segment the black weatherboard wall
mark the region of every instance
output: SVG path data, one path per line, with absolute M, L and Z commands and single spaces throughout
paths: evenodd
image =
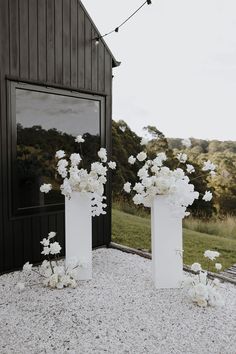
M 99 35 L 93 22 L 79 0 L 0 0 L 0 127 L 1 131 L 0 140 L 0 272 L 19 268 L 28 260 L 35 262 L 40 261 L 40 250 L 39 241 L 50 231 L 57 231 L 59 241 L 64 245 L 64 205 L 53 208 L 44 207 L 33 210 L 28 209 L 18 215 L 13 208 L 15 196 L 13 181 L 14 159 L 14 104 L 11 97 L 12 87 L 19 87 L 32 88 L 37 91 L 37 86 L 41 91 L 64 92 L 67 96 L 70 91 L 72 96 L 85 95 L 92 98 L 96 95 L 104 105 L 104 118 L 101 123 L 101 142 L 108 150 L 109 156 L 111 149 L 111 112 L 112 90 L 112 68 L 118 64 L 103 40 L 96 46 L 93 38 Z M 108 203 L 107 215 L 93 221 L 93 247 L 109 244 L 111 235 L 111 213 L 110 202 L 111 190 L 110 181 L 108 181 L 107 191 Z

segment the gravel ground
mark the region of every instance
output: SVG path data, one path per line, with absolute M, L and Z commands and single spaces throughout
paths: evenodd
M 123 353 L 142 354 L 146 353 L 165 354 L 177 353 L 186 354 L 236 354 L 236 287 L 225 283 L 222 290 L 225 294 L 226 305 L 222 308 L 200 308 L 191 303 L 184 290 L 155 290 L 150 279 L 150 260 L 133 255 L 110 249 L 100 249 L 93 252 L 93 280 L 88 282 L 81 282 L 76 289 L 51 290 L 35 285 L 20 292 L 13 286 L 19 281 L 23 280 L 22 272 L 17 272 L 6 275 L 0 276 L 0 353 L 33 354 L 49 353 L 64 354 L 108 353 L 110 354 Z

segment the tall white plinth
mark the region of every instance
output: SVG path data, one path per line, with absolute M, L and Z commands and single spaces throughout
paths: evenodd
M 78 280 L 88 280 L 92 278 L 92 227 L 91 204 L 91 198 L 89 194 L 77 192 L 73 192 L 71 198 L 72 199 L 65 198 L 65 224 L 66 233 L 65 237 L 66 249 L 66 262 L 67 266 L 72 260 L 77 260 L 82 266 L 78 267 Z
M 182 251 L 183 247 L 182 242 L 182 218 L 174 215 L 173 207 L 168 202 L 166 196 L 155 196 L 151 209 L 151 226 L 152 248 L 152 270 L 153 280 L 156 288 L 176 288 L 180 287 L 183 277 L 183 266 Z

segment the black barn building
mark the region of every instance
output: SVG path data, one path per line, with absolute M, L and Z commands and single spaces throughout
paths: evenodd
M 64 249 L 64 201 L 58 190 L 43 196 L 39 191 L 39 186 L 43 183 L 49 183 L 55 180 L 55 171 L 53 166 L 55 150 L 62 149 L 71 152 L 75 149 L 74 135 L 83 134 L 86 138 L 83 148 L 88 162 L 95 158 L 98 146 L 105 146 L 111 155 L 111 134 L 112 84 L 112 68 L 119 65 L 102 39 L 97 46 L 94 39 L 99 36 L 99 32 L 82 4 L 79 0 L 0 0 L 0 7 L 0 272 L 16 269 L 22 266 L 28 260 L 35 263 L 41 260 L 40 240 L 50 231 L 56 231 L 58 238 Z M 106 191 L 108 206 L 106 215 L 93 219 L 93 247 L 108 245 L 111 237 L 111 186 L 109 177 Z

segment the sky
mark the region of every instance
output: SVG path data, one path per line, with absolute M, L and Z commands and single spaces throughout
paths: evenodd
M 152 0 L 152 5 L 146 5 L 134 18 L 121 28 L 119 32 L 106 37 L 106 41 L 117 60 L 122 62 L 120 67 L 114 69 L 113 90 L 113 119 L 117 120 L 122 119 L 139 135 L 143 135 L 143 126 L 154 125 L 168 137 L 193 137 L 207 139 L 236 140 L 236 0 Z M 144 2 L 143 0 L 82 0 L 99 30 L 103 34 L 116 27 Z

